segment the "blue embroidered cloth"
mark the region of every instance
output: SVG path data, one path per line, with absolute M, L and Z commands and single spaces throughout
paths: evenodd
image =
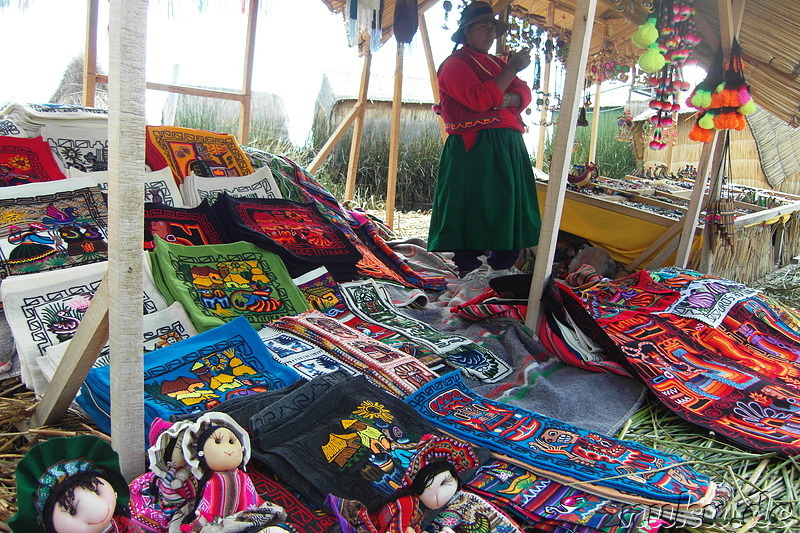
M 231 398 L 284 387 L 298 381 L 299 375 L 289 367 L 275 362 L 254 329 L 244 317 L 238 317 L 229 323 L 144 355 L 144 381 L 145 415 L 143 430 L 147 430 L 155 417 L 168 419 L 172 416 L 203 412 Z M 110 368 L 106 366 L 91 369 L 76 401 L 105 433 L 110 431 Z
M 419 413 L 445 432 L 472 443 L 485 446 L 508 460 L 524 465 L 533 471 L 563 482 L 580 483 L 578 488 L 599 494 L 614 496 L 621 500 L 655 504 L 660 503 L 679 504 L 683 506 L 705 505 L 713 498 L 715 485 L 705 476 L 688 467 L 682 458 L 653 449 L 635 442 L 615 439 L 570 425 L 521 408 L 483 398 L 469 389 L 458 372 L 453 372 L 425 384 L 404 400 Z

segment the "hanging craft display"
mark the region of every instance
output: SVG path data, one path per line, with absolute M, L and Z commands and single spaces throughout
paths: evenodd
M 691 57 L 695 47 L 700 41 L 700 36 L 695 26 L 694 20 L 695 10 L 693 6 L 694 0 L 662 0 L 654 10 L 653 14 L 631 37 L 631 42 L 636 46 L 646 50 L 638 59 L 638 67 L 643 71 L 650 74 L 646 83 L 654 90 L 654 97 L 648 106 L 657 113 L 650 119 L 653 126 L 649 147 L 654 150 L 666 149 L 668 136 L 664 130 L 674 125 L 673 114 L 680 110 L 679 97 L 680 93 L 689 89 L 690 83 L 684 80 L 682 70 L 684 65 L 693 64 L 696 60 Z
M 394 5 L 393 30 L 397 43 L 410 44 L 418 28 L 418 11 L 417 0 L 395 0 Z
M 713 63 L 706 77 L 696 88 L 688 102 L 699 111 L 697 120 L 689 134 L 689 139 L 706 143 L 712 139 L 714 130 L 730 129 L 741 130 L 746 127 L 745 115 L 752 113 L 756 108 L 743 74 L 742 52 L 738 40 L 734 37 L 728 62 L 723 68 L 722 50 L 718 50 Z
M 633 117 L 630 109 L 625 109 L 618 119 L 618 130 L 615 139 L 622 142 L 633 142 L 632 125 Z
M 347 0 L 346 5 L 345 17 L 347 24 L 347 33 L 349 46 L 353 46 L 360 45 L 362 41 L 362 35 L 369 34 L 370 51 L 374 53 L 378 50 L 381 44 L 382 34 L 382 22 L 383 0 Z
M 608 34 L 608 26 L 606 26 L 606 33 L 598 51 L 589 57 L 586 66 L 586 79 L 589 83 L 609 81 L 627 82 L 637 59 L 635 54 L 630 49 L 627 42 L 616 42 L 611 40 Z

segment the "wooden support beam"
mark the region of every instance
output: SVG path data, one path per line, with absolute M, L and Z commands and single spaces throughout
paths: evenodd
M 648 270 L 664 266 L 667 259 L 671 254 L 675 252 L 678 247 L 679 243 L 677 239 L 672 239 L 644 268 Z
M 87 27 L 85 40 L 84 57 L 83 88 L 83 95 L 82 102 L 85 107 L 95 107 L 95 103 L 97 66 L 97 40 L 98 18 L 98 8 L 99 0 L 87 0 Z
M 601 97 L 601 88 L 602 82 L 598 80 L 595 85 L 595 96 L 593 118 L 591 126 L 589 154 L 589 162 L 596 162 L 596 156 L 599 126 L 601 111 L 600 103 Z
M 358 113 L 355 118 L 355 124 L 352 138 L 344 198 L 345 201 L 350 201 L 354 198 L 361 143 L 363 135 L 363 127 L 366 110 L 366 103 L 367 99 L 372 55 L 368 45 L 364 57 L 364 62 L 362 70 L 358 100 L 361 104 Z
M 665 244 L 676 236 L 683 225 L 682 219 L 672 225 L 637 257 L 627 265 L 625 266 L 624 271 L 632 273 L 654 253 Z
M 393 227 L 399 154 L 402 104 L 402 88 L 403 66 L 404 44 L 399 42 L 397 43 L 393 99 L 391 114 L 389 164 L 387 180 L 387 187 L 385 221 L 390 228 Z
M 341 138 L 345 132 L 353 123 L 365 104 L 363 102 L 357 101 L 333 133 L 320 150 L 320 151 L 308 166 L 307 171 L 314 176 L 317 172 Z
M 428 30 L 424 13 L 419 13 L 419 29 L 427 64 L 429 76 L 433 94 L 434 102 L 438 103 L 440 99 L 437 76 L 437 71 L 433 57 Z M 444 122 L 440 115 L 437 121 L 443 141 L 447 138 Z
M 108 339 L 108 280 L 104 278 L 94 295 L 88 308 L 82 318 L 80 326 L 75 333 L 46 390 L 30 422 L 31 427 L 50 425 L 62 420 L 91 368 Z
M 259 0 L 250 0 L 248 12 L 248 20 L 246 34 L 242 91 L 243 98 L 241 102 L 239 121 L 238 142 L 243 145 L 247 145 L 249 141 L 250 121 L 252 105 L 252 85 L 254 56 Z
M 143 330 L 142 307 L 143 283 L 142 238 L 144 227 L 145 135 L 145 100 L 146 74 L 145 61 L 148 0 L 111 0 L 109 41 L 110 45 L 108 200 L 109 258 L 108 262 L 109 314 L 111 429 L 112 445 L 119 454 L 121 472 L 129 481 L 145 471 L 146 450 L 144 419 Z
M 676 266 L 684 268 L 688 265 L 689 258 L 694 231 L 698 224 L 698 219 L 703 207 L 705 192 L 711 170 L 710 161 L 719 141 L 719 135 L 714 131 L 712 140 L 703 145 L 698 164 L 698 170 L 688 208 L 683 223 L 683 228 L 675 264 Z M 709 240 L 705 239 L 704 243 Z
M 597 3 L 597 0 L 577 0 L 569 54 L 567 58 L 565 88 L 553 148 L 553 156 L 549 176 L 548 188 L 528 302 L 528 309 L 525 323 L 532 331 L 536 331 L 541 311 L 541 296 L 547 279 L 551 274 L 558 234 L 558 229 L 562 213 L 570 161 L 575 134 L 576 122 L 580 100 L 580 89 L 584 84 L 586 66 Z
M 146 82 L 146 89 L 163 91 L 173 93 L 197 96 L 237 101 L 242 102 L 245 96 L 241 93 L 228 91 L 224 91 L 177 85 L 152 82 Z M 96 79 L 98 83 L 109 84 L 109 76 L 97 74 Z

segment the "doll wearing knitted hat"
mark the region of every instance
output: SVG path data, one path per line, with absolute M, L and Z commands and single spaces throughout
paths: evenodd
M 181 507 L 195 498 L 197 481 L 192 474 L 183 454 L 182 441 L 184 432 L 193 424 L 189 421 L 180 421 L 173 424 L 156 417 L 150 428 L 148 456 L 150 471 L 138 477 L 130 484 L 131 498 L 130 506 L 132 520 L 145 531 L 156 533 L 166 533 L 173 517 Z
M 446 506 L 461 489 L 460 475 L 465 471 L 479 466 L 479 459 L 470 445 L 448 437 L 425 435 L 418 444 L 416 453 L 410 462 L 403 480 L 403 486 L 385 501 L 371 509 L 354 500 L 348 500 L 329 495 L 325 501 L 333 510 L 344 533 L 420 533 L 442 508 Z
M 70 438 L 61 437 L 48 440 L 32 447 L 18 465 L 16 472 L 17 493 L 19 509 L 9 522 L 14 533 L 138 533 L 142 531 L 127 517 L 128 487 L 119 470 L 119 458 L 108 443 L 96 436 L 84 435 Z
M 186 532 L 234 531 L 233 522 L 239 523 L 246 522 L 251 524 L 249 531 L 268 531 L 272 525 L 283 522 L 286 516 L 283 508 L 262 500 L 244 469 L 250 457 L 250 443 L 248 433 L 225 413 L 208 412 L 203 415 L 184 432 L 182 443 L 183 454 L 192 473 L 198 481 L 196 499 L 183 508 L 179 530 Z M 176 516 L 170 526 L 171 533 L 175 530 Z

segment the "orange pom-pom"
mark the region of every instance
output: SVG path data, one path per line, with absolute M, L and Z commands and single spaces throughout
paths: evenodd
M 718 109 L 726 106 L 724 102 L 723 95 L 723 91 L 716 91 L 711 93 L 711 103 L 709 107 L 713 109 Z
M 739 113 L 735 113 L 737 123 L 734 129 L 738 131 L 742 130 L 746 127 L 747 123 L 745 118 L 744 115 L 743 115 Z
M 688 138 L 691 140 L 701 142 L 709 142 L 713 135 L 713 131 L 701 127 L 697 124 L 695 124 L 690 132 L 689 131 Z

